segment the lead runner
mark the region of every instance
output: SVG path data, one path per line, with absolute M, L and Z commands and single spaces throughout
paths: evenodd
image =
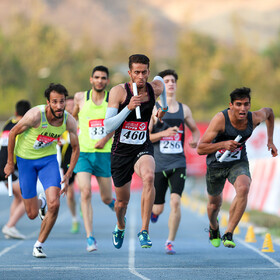
M 130 188 L 132 176 L 134 172 L 142 179 L 143 184 L 143 188 L 141 200 L 141 208 L 142 226 L 138 236 L 142 248 L 150 248 L 152 245 L 149 235 L 149 223 L 151 212 L 155 197 L 154 178 L 155 164 L 153 156 L 153 147 L 149 138 L 149 124 L 156 98 L 157 99 L 160 95 L 162 107 L 157 112 L 157 116 L 160 120 L 168 109 L 166 99 L 166 95 L 164 83 L 161 77 L 156 76 L 151 83 L 147 82 L 150 72 L 149 67 L 150 61 L 148 57 L 142 54 L 134 54 L 129 57 L 129 70 L 130 82 L 123 84 L 119 84 L 111 89 L 105 121 L 105 128 L 108 134 L 115 130 L 114 143 L 113 141 L 111 156 L 111 165 L 112 177 L 115 185 L 116 197 L 115 209 L 117 218 L 117 224 L 113 233 L 113 244 L 118 249 L 122 247 L 125 230 L 125 216 L 130 197 Z M 138 96 L 133 96 L 132 86 L 134 82 L 137 86 Z M 141 118 L 137 120 L 135 108 L 140 105 Z

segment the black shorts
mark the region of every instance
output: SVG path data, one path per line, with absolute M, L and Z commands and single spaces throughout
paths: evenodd
M 111 171 L 112 177 L 115 187 L 121 187 L 127 183 L 131 181 L 133 173 L 134 173 L 134 166 L 137 161 L 141 156 L 145 155 L 149 155 L 153 156 L 154 155 L 153 151 L 153 147 L 154 146 L 150 145 L 148 147 L 137 154 L 136 155 L 126 156 L 120 156 L 111 154 Z
M 154 204 L 164 204 L 165 202 L 165 197 L 168 186 L 170 189 L 170 193 L 175 193 L 181 196 L 184 189 L 186 176 L 186 168 L 175 168 L 173 169 L 155 173 L 155 181 L 154 183 L 156 191 L 155 201 Z

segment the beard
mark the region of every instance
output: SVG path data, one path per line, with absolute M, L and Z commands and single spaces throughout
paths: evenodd
M 94 86 L 93 85 L 94 90 L 99 93 L 103 91 L 104 91 L 106 86 L 102 87 L 104 88 L 98 89 Z
M 50 105 L 50 109 L 52 114 L 56 119 L 60 119 L 63 118 L 64 114 L 60 115 L 62 116 L 57 116 L 51 106 Z M 64 112 L 64 111 L 65 110 L 61 111 Z

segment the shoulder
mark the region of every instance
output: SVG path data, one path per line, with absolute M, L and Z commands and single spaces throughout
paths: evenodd
M 257 111 L 253 111 L 252 114 L 253 123 L 259 123 L 265 121 L 269 116 L 273 115 L 273 111 L 272 108 L 261 108 L 261 109 Z
M 184 117 L 186 118 L 192 115 L 191 109 L 185 104 L 178 102 L 179 105 L 182 104 L 183 111 L 184 113 Z
M 84 99 L 85 93 L 86 92 L 77 92 L 76 94 L 75 92 L 74 99 L 76 103 L 77 103 Z
M 77 128 L 76 120 L 72 115 L 68 113 L 68 115 L 66 123 L 66 127 L 68 131 L 77 131 L 77 130 L 76 126 Z

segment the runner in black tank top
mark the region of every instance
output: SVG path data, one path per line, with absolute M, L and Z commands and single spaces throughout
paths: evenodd
M 230 215 L 225 233 L 222 238 L 223 246 L 233 249 L 236 245 L 233 240 L 233 233 L 241 218 L 246 208 L 251 179 L 246 151 L 245 142 L 250 136 L 257 125 L 261 122 L 266 122 L 267 128 L 268 149 L 270 150 L 273 157 L 277 156 L 277 150 L 273 142 L 274 119 L 274 115 L 271 108 L 263 108 L 257 111 L 250 112 L 251 98 L 250 94 L 251 90 L 248 88 L 237 88 L 230 95 L 230 108 L 219 113 L 212 119 L 206 131 L 201 140 L 197 150 L 200 155 L 207 154 L 207 171 L 206 178 L 208 197 L 208 204 L 207 208 L 210 225 L 209 226 L 209 237 L 210 241 L 214 247 L 219 247 L 221 240 L 219 226 L 217 219 L 222 202 L 222 194 L 225 183 L 227 179 L 235 188 L 236 194 L 229 211 Z M 218 162 L 221 156 L 226 150 L 230 151 L 229 156 L 225 158 L 223 162 Z M 243 136 L 239 143 L 234 140 L 237 135 Z

